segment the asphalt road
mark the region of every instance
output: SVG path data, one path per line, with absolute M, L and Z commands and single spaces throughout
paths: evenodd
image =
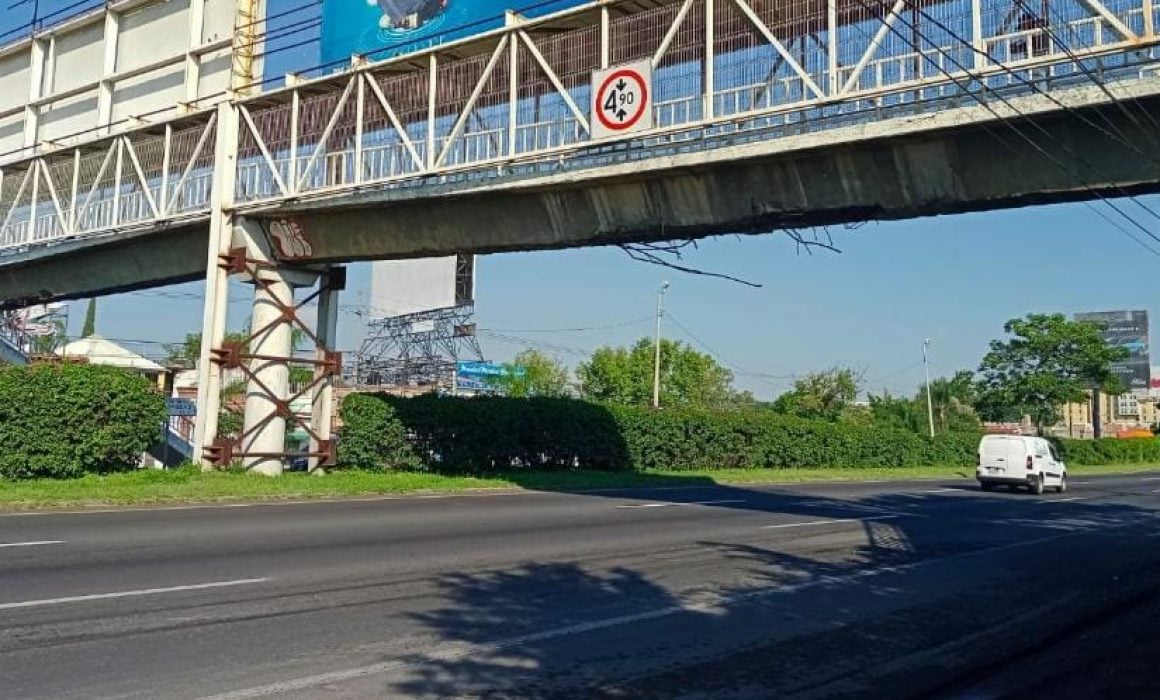
M 509 493 L 314 503 L 0 516 L 0 698 L 476 698 L 1049 697 L 1056 677 L 1086 678 L 1093 658 L 1076 639 L 1122 640 L 1117 624 L 1155 642 L 1158 626 L 1141 624 L 1160 591 L 1160 473 L 1076 480 L 1067 494 L 982 493 L 969 482 L 870 483 L 757 488 L 712 486 L 677 479 L 667 488 L 583 493 Z M 1160 669 L 1153 663 L 1136 666 L 1134 686 L 1101 685 L 1101 696 L 1123 698 L 1160 685 Z

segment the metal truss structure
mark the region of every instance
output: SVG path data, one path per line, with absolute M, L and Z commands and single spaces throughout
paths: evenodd
M 144 129 L 45 155 L 28 162 L 23 170 L 7 167 L 0 170 L 0 213 L 0 248 L 22 248 L 88 235 L 180 224 L 189 219 L 206 219 L 212 195 L 215 127 L 215 114 L 204 121 L 171 122 L 154 129 Z
M 456 385 L 456 364 L 460 359 L 482 360 L 483 356 L 473 322 L 474 306 L 470 301 L 451 307 L 425 311 L 378 320 L 372 323 L 358 352 L 352 380 L 356 385 L 401 388 L 438 388 L 453 389 Z
M 206 459 L 215 466 L 224 467 L 239 461 L 259 459 L 313 458 L 323 465 L 332 464 L 335 454 L 329 429 L 314 424 L 313 417 L 301 417 L 293 410 L 292 405 L 301 398 L 314 396 L 317 391 L 342 375 L 342 353 L 330 350 L 327 344 L 299 315 L 303 308 L 320 297 L 325 291 L 341 289 L 345 284 L 345 273 L 335 272 L 322 275 L 318 289 L 300 301 L 283 302 L 271 289 L 273 283 L 267 273 L 280 274 L 285 271 L 275 264 L 248 257 L 246 248 L 236 248 L 219 258 L 219 267 L 226 272 L 243 276 L 258 288 L 267 292 L 265 299 L 277 305 L 278 313 L 269 323 L 251 329 L 245 338 L 225 343 L 211 350 L 212 361 L 222 370 L 239 370 L 247 381 L 249 398 L 256 393 L 275 407 L 256 423 L 246 425 L 239 435 L 232 437 L 216 437 L 206 449 Z M 306 451 L 292 450 L 256 451 L 247 447 L 253 437 L 265 429 L 274 418 L 303 429 L 310 438 L 313 448 Z M 315 351 L 308 358 L 296 354 L 270 355 L 254 351 L 262 338 L 285 323 L 308 338 Z M 313 370 L 311 379 L 299 385 L 290 393 L 268 384 L 260 372 L 254 369 L 259 366 L 304 366 Z
M 235 166 L 227 178 L 214 165 L 215 112 L 204 110 L 170 122 L 137 126 L 122 134 L 61 149 L 43 143 L 38 156 L 0 165 L 0 254 L 81 237 L 117 234 L 133 228 L 159 230 L 192 220 L 208 220 L 213 199 L 229 200 L 237 215 L 309 197 L 334 196 L 364 188 L 412 188 L 435 182 L 513 177 L 549 168 L 591 167 L 593 155 L 607 154 L 610 143 L 592 139 L 588 113 L 592 70 L 645 59 L 653 65 L 653 129 L 624 138 L 646 146 L 710 149 L 732 136 L 758 135 L 762 138 L 875 121 L 891 115 L 952 109 L 971 91 L 977 99 L 1078 85 L 1093 79 L 1127 81 L 1160 77 L 1160 4 L 1154 0 L 822 0 L 672 0 L 646 10 L 636 0 L 595 0 L 533 21 L 512 16 L 507 26 L 477 37 L 374 63 L 359 59 L 344 73 L 313 78 L 289 75 L 287 88 L 226 103 L 240 129 L 224 154 Z

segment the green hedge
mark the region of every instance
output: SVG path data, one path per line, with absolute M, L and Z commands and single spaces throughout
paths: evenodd
M 789 417 L 767 411 L 653 410 L 554 398 L 517 399 L 498 397 L 460 398 L 425 396 L 409 399 L 376 395 L 351 395 L 343 404 L 344 425 L 338 458 L 344 466 L 380 469 L 419 465 L 440 471 L 477 473 L 511 469 L 546 470 L 583 469 L 606 470 L 744 468 L 845 466 L 973 465 L 978 435 L 948 436 L 933 440 L 909 431 L 866 427 Z
M 485 397 L 466 399 L 429 395 L 408 399 L 376 395 L 350 395 L 343 402 L 343 428 L 338 450 L 341 465 L 376 469 L 415 466 L 473 473 L 514 469 L 545 470 L 579 468 L 612 470 L 628 468 L 627 452 L 611 414 L 599 405 L 566 399 Z M 399 437 L 405 435 L 407 448 L 400 448 Z
M 419 465 L 406 440 L 406 430 L 398 419 L 391 404 L 376 396 L 355 393 L 349 395 L 343 400 L 342 409 L 344 427 L 339 447 L 339 460 L 343 466 L 375 471 L 414 467 Z
M 1098 440 L 1063 439 L 1055 441 L 1066 463 L 1078 465 L 1144 464 L 1152 463 L 1160 464 L 1160 439 L 1135 438 L 1130 439 L 1103 438 Z
M 86 473 L 104 473 L 135 468 L 142 453 L 157 440 L 167 414 L 164 399 L 148 379 L 120 368 L 78 364 L 41 365 L 0 367 L 0 477 L 14 479 L 49 477 L 58 478 L 76 477 Z
M 430 395 L 407 399 L 382 395 L 351 394 L 343 403 L 344 428 L 339 446 L 339 462 L 344 466 L 376 470 L 418 468 L 454 473 L 484 473 L 493 471 L 590 469 L 599 470 L 695 470 L 720 468 L 887 467 L 937 465 L 971 467 L 975 462 L 979 433 L 957 433 L 931 438 L 903 429 L 806 419 L 761 410 L 651 409 L 597 404 L 562 398 L 519 399 L 500 397 L 455 398 Z M 1160 439 L 1108 439 L 1097 440 L 1056 440 L 1066 461 L 1074 465 L 1160 463 Z
M 631 468 L 682 470 L 713 468 L 761 468 L 833 466 L 862 467 L 972 464 L 978 440 L 976 435 L 945 436 L 933 440 L 909 431 L 798 418 L 765 411 L 715 411 L 702 409 L 658 411 L 628 407 L 614 407 L 609 409 L 616 418 L 621 438 L 629 448 Z

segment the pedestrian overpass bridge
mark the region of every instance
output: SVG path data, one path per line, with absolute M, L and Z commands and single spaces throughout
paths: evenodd
M 1034 7 L 1021 0 L 927 2 L 700 0 L 669 2 L 600 2 L 530 22 L 511 17 L 508 27 L 476 38 L 310 80 L 290 75 L 287 88 L 192 112 L 184 117 L 70 145 L 40 144 L 40 153 L 0 165 L 0 299 L 9 306 L 203 278 L 213 208 L 265 222 L 295 241 L 274 251 L 282 259 L 325 261 L 413 257 L 463 251 L 492 252 L 783 229 L 984 209 L 1153 190 L 1159 181 L 1160 5 L 1147 0 L 1072 0 Z M 618 139 L 593 141 L 589 124 L 592 70 L 643 59 L 653 63 L 653 129 Z
M 207 279 L 206 338 L 220 338 L 224 325 L 224 274 L 245 266 L 222 257 L 242 245 L 270 276 L 277 267 L 314 270 L 344 261 L 555 248 L 787 230 L 1160 191 L 1160 2 L 1135 0 L 595 0 L 582 6 L 530 21 L 510 14 L 504 27 L 477 37 L 375 62 L 358 58 L 342 73 L 287 76 L 285 88 L 249 96 L 234 92 L 163 122 L 135 120 L 114 133 L 45 142 L 0 161 L 0 305 L 9 306 Z M 642 61 L 651 69 L 648 128 L 611 138 L 594 138 L 592 72 Z M 292 298 L 295 281 L 282 277 L 286 291 L 260 281 L 256 293 Z M 255 308 L 255 328 L 276 327 L 278 315 L 260 320 Z M 213 343 L 204 344 L 203 368 L 210 363 Z

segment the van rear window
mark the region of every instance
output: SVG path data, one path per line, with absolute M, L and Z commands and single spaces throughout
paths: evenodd
M 987 438 L 982 441 L 981 450 L 986 454 L 1005 454 L 1011 445 L 1022 441 L 1010 438 Z

